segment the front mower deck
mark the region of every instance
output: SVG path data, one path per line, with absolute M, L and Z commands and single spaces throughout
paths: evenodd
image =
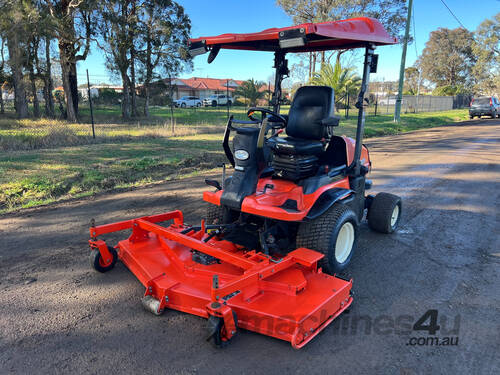
M 184 226 L 182 213 L 178 210 L 173 212 L 90 228 L 91 247 L 99 251 L 104 263 L 110 260 L 110 253 L 104 241 L 96 239 L 102 234 L 132 229 L 132 233 L 128 239 L 120 241 L 117 246 L 118 256 L 147 289 L 144 296 L 146 303 L 153 307 L 153 312 L 160 313 L 166 308 L 174 309 L 207 318 L 217 317 L 223 320 L 225 328 L 222 332 L 222 340 L 227 342 L 234 336 L 237 327 L 246 329 L 291 342 L 293 348 L 301 348 L 329 324 L 353 302 L 350 293 L 352 282 L 322 273 L 316 264 L 324 255 L 301 247 L 280 258 L 275 258 L 220 239 L 218 235 L 206 229 L 204 223 L 199 228 Z M 157 224 L 174 219 L 174 224 L 166 227 Z M 192 256 L 201 254 L 201 258 Z

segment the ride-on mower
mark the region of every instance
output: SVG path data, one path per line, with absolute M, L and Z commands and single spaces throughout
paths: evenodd
M 118 258 L 134 273 L 146 289 L 142 302 L 147 310 L 159 315 L 168 308 L 208 318 L 208 336 L 218 347 L 226 345 L 241 328 L 289 341 L 294 348 L 301 348 L 352 304 L 352 280 L 337 276 L 350 262 L 358 235 L 358 228 L 366 210 L 369 227 L 379 232 L 392 233 L 398 225 L 401 214 L 401 199 L 391 194 L 364 195 L 372 184 L 365 178 L 371 167 L 368 149 L 362 144 L 366 92 L 370 73 L 376 70 L 378 56 L 374 54 L 375 46 L 397 43 L 376 19 L 357 18 L 341 21 L 301 25 L 247 34 L 227 34 L 190 40 L 189 52 L 195 56 L 209 51 L 208 61 L 212 62 L 222 48 L 274 52 L 275 82 L 271 110 L 263 107 L 250 108 L 245 122 L 229 117 L 223 140 L 223 149 L 235 172 L 227 179 L 223 168 L 222 181 L 206 180 L 217 191 L 205 192 L 203 197 L 209 206 L 206 217 L 197 227 L 184 224 L 182 212 L 176 211 L 90 228 L 91 265 L 99 272 L 112 269 Z M 286 53 L 321 51 L 364 47 L 365 51 L 361 89 L 356 104 L 358 115 L 356 139 L 334 135 L 334 128 L 340 124 L 334 110 L 334 90 L 329 87 L 304 86 L 298 89 L 287 115 L 280 113 L 282 79 L 289 74 Z M 98 237 L 103 234 L 132 229 L 130 237 L 111 247 Z M 172 220 L 170 225 L 159 225 Z

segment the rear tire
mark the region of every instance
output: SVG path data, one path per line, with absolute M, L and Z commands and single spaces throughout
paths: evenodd
M 367 217 L 370 228 L 378 232 L 389 234 L 394 232 L 397 228 L 400 222 L 402 211 L 402 203 L 401 198 L 393 194 L 381 192 L 376 195 L 373 200 L 368 211 Z
M 320 261 L 320 266 L 323 267 L 324 271 L 331 274 L 338 273 L 344 270 L 351 261 L 358 237 L 358 224 L 356 214 L 348 207 L 340 203 L 336 203 L 325 213 L 319 217 L 308 222 L 300 223 L 297 235 L 296 242 L 297 248 L 302 247 L 308 248 L 322 253 L 326 256 Z
M 224 212 L 223 205 L 219 206 L 209 203 L 207 203 L 205 218 L 205 220 L 206 224 L 210 225 L 217 224 L 222 224 L 223 222 Z
M 91 250 L 90 257 L 90 263 L 91 267 L 95 269 L 97 271 L 103 273 L 108 271 L 115 267 L 118 257 L 117 252 L 115 248 L 108 246 L 108 249 L 112 256 L 112 260 L 110 264 L 108 265 L 104 264 L 103 260 L 99 251 L 94 249 Z

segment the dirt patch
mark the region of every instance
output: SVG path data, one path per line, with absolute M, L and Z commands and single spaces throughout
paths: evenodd
M 359 374 L 412 374 L 445 373 L 498 374 L 500 367 L 498 355 L 500 314 L 500 259 L 496 255 L 500 244 L 498 207 L 500 200 L 500 120 L 481 120 L 462 126 L 442 128 L 370 140 L 374 169 L 371 175 L 375 191 L 386 191 L 403 196 L 404 208 L 401 230 L 393 235 L 374 234 L 364 223 L 349 272 L 353 279 L 355 297 L 350 313 L 342 316 L 300 351 L 293 350 L 288 343 L 242 330 L 226 350 L 214 350 L 206 341 L 205 319 L 171 310 L 159 318 L 144 311 L 140 303 L 145 288 L 120 262 L 111 273 L 99 274 L 90 269 L 88 263 L 88 226 L 92 217 L 100 224 L 181 209 L 187 223 L 198 223 L 204 212 L 202 193 L 206 188 L 202 178 L 196 177 L 113 194 L 104 194 L 0 217 L 0 333 L 0 373 L 75 373 L 155 373 L 208 374 L 233 373 L 260 374 L 277 372 L 325 374 L 341 368 Z M 416 331 L 407 336 L 394 329 L 395 322 L 402 318 L 414 322 L 430 309 L 438 310 L 440 329 L 433 337 L 458 336 L 457 346 L 409 345 L 410 337 L 427 338 L 427 332 Z M 457 318 L 459 322 L 458 334 L 448 333 Z M 105 237 L 111 244 L 121 238 L 117 235 Z

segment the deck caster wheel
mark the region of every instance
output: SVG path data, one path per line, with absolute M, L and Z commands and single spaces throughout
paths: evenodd
M 208 334 L 207 341 L 212 341 L 212 342 L 216 348 L 223 348 L 229 345 L 231 341 L 234 337 L 234 333 L 230 340 L 225 338 L 225 331 L 224 320 L 222 317 L 210 316 L 207 322 L 207 328 Z M 233 316 L 235 324 L 237 328 L 237 317 L 235 312 L 233 310 Z
M 400 222 L 402 211 L 402 205 L 401 198 L 392 194 L 382 192 L 376 195 L 368 211 L 367 217 L 370 228 L 378 232 L 389 234 L 394 232 L 397 228 Z
M 112 259 L 110 263 L 106 264 L 99 251 L 95 249 L 92 249 L 90 255 L 90 264 L 92 268 L 99 272 L 103 273 L 113 269 L 118 259 L 118 255 L 116 249 L 108 245 L 108 250 L 112 256 Z
M 326 212 L 317 218 L 308 222 L 300 223 L 296 239 L 297 247 L 303 247 L 315 250 L 324 254 L 326 256 L 318 263 L 326 272 L 333 275 L 342 271 L 347 267 L 351 260 L 356 246 L 358 235 L 358 228 L 357 217 L 353 210 L 342 204 L 336 203 Z

